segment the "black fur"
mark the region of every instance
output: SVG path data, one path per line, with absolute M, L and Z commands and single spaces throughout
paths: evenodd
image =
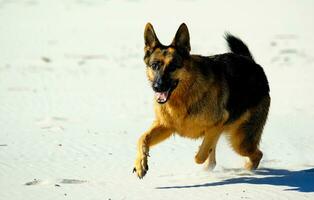
M 229 98 L 228 98 L 226 107 L 230 115 L 227 123 L 234 121 L 236 119 L 248 109 L 257 106 L 260 101 L 269 94 L 269 88 L 267 79 L 265 74 L 262 68 L 257 64 L 251 60 L 235 54 L 225 54 L 218 56 L 216 56 L 215 60 L 219 65 L 223 75 L 223 78 L 227 81 L 229 93 Z
M 245 44 L 239 39 L 231 35 L 227 35 L 226 38 L 232 52 L 208 57 L 196 56 L 201 59 L 197 59 L 200 63 L 197 64 L 202 75 L 207 77 L 212 76 L 218 83 L 222 80 L 225 80 L 227 84 L 227 89 L 229 93 L 225 107 L 229 113 L 229 118 L 226 124 L 230 123 L 239 118 L 245 111 L 258 105 L 263 98 L 264 97 L 269 96 L 269 85 L 265 74 L 261 66 L 255 63 L 251 54 Z
M 238 38 L 234 36 L 229 33 L 226 33 L 225 36 L 225 38 L 228 44 L 230 51 L 236 54 L 240 55 L 245 56 L 253 60 L 253 57 L 250 52 L 248 48 L 244 43 L 243 41 Z

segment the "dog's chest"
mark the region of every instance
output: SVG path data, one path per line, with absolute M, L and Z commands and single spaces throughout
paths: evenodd
M 168 106 L 169 107 L 164 107 L 158 111 L 159 118 L 163 124 L 167 125 L 168 127 L 172 127 L 176 132 L 178 134 L 181 136 L 191 138 L 198 138 L 203 136 L 206 129 L 212 124 L 210 119 L 205 115 L 203 115 L 193 116 L 189 115 L 188 110 L 184 107 L 175 108 Z

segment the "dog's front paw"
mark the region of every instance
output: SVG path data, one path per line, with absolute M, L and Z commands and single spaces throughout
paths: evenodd
M 139 178 L 142 179 L 144 177 L 148 170 L 147 157 L 146 155 L 139 157 L 136 159 L 135 166 L 133 170 L 133 173 L 136 173 Z

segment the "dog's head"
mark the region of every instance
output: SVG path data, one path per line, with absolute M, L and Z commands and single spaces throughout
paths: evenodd
M 181 24 L 171 44 L 167 46 L 160 43 L 156 35 L 152 25 L 148 23 L 145 28 L 144 34 L 145 46 L 144 50 L 145 52 L 144 61 L 147 67 L 147 75 L 150 82 L 155 93 L 156 101 L 161 104 L 166 103 L 169 99 L 171 95 L 176 89 L 180 82 L 184 68 L 184 62 L 189 58 L 190 54 L 190 41 L 188 29 L 185 23 Z

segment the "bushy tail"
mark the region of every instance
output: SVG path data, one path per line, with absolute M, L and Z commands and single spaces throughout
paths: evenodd
M 225 38 L 228 44 L 230 51 L 233 53 L 247 57 L 253 60 L 255 60 L 254 59 L 245 43 L 241 40 L 238 38 L 234 36 L 229 33 L 226 33 L 225 36 Z

